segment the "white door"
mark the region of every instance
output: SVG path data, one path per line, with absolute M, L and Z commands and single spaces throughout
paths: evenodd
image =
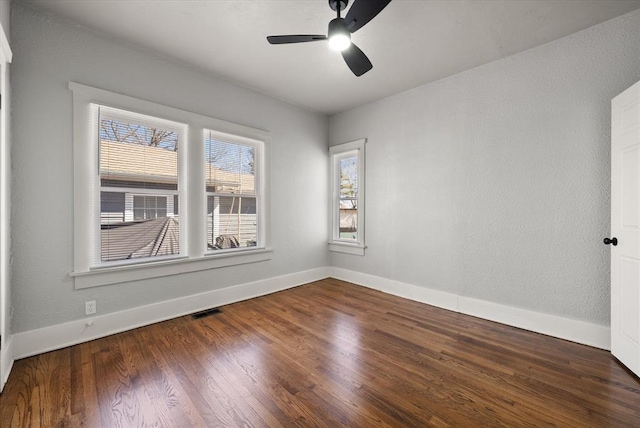
M 639 377 L 640 375 L 640 186 L 640 81 L 612 100 L 611 181 L 611 237 L 604 240 L 611 245 L 611 353 Z

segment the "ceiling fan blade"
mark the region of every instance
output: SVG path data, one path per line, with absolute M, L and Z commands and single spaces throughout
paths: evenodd
M 353 33 L 365 25 L 381 12 L 392 0 L 355 0 L 348 12 L 344 20 L 344 23 L 349 31 Z
M 342 56 L 349 67 L 354 74 L 359 77 L 367 72 L 373 68 L 372 64 L 368 58 L 356 45 L 352 43 L 349 48 L 348 48 L 342 52 Z
M 325 40 L 328 38 L 323 35 L 281 35 L 277 36 L 268 36 L 267 39 L 270 44 L 284 44 L 297 43 L 319 41 Z

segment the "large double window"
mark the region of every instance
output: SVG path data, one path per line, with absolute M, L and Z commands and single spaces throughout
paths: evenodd
M 141 279 L 265 260 L 271 257 L 267 242 L 266 153 L 266 132 L 70 82 L 74 97 L 74 269 L 72 273 L 77 288 Z

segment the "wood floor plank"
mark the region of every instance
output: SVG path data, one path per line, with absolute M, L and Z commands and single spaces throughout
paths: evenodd
M 222 307 L 217 314 L 198 319 L 182 317 L 18 361 L 0 398 L 0 427 L 203 427 L 226 426 L 269 427 L 464 427 L 468 426 L 515 427 L 640 427 L 640 381 L 616 361 L 608 352 L 425 305 L 333 279 L 327 279 L 262 297 Z

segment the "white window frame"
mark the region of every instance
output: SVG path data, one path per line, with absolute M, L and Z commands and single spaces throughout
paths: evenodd
M 268 189 L 265 184 L 269 182 L 268 158 L 269 154 L 268 132 L 127 96 L 69 81 L 69 88 L 73 94 L 74 203 L 74 266 L 69 275 L 73 278 L 76 289 L 126 282 L 269 260 L 273 254 L 270 245 L 270 207 Z M 164 119 L 168 121 L 185 124 L 185 131 L 178 154 L 179 174 L 185 174 L 179 177 L 181 231 L 180 256 L 162 260 L 146 259 L 142 262 L 104 266 L 95 264 L 96 233 L 101 217 L 95 214 L 99 192 L 98 144 L 95 144 L 98 126 L 97 109 L 91 108 L 93 104 Z M 246 248 L 241 251 L 219 253 L 206 251 L 206 221 L 205 166 L 204 129 L 209 129 L 262 142 L 260 191 L 262 196 L 259 219 L 262 231 L 261 241 L 258 246 Z M 129 189 L 138 194 L 138 189 Z
M 365 151 L 366 139 L 360 139 L 358 140 L 330 147 L 329 151 L 330 155 L 330 177 L 331 181 L 330 188 L 331 189 L 330 218 L 331 223 L 330 228 L 329 251 L 338 252 L 356 255 L 364 255 L 366 247 L 365 242 Z M 340 169 L 339 164 L 341 159 L 353 156 L 356 155 L 358 159 L 358 181 L 357 186 L 358 190 L 357 205 L 357 240 L 348 240 L 340 238 L 339 229 L 340 217 L 339 212 L 340 190 Z
M 93 250 L 91 254 L 90 269 L 97 269 L 115 266 L 137 265 L 143 263 L 151 263 L 166 260 L 178 259 L 185 256 L 186 232 L 186 222 L 179 222 L 179 254 L 103 262 L 98 260 L 101 242 L 100 229 L 97 225 L 101 223 L 99 198 L 102 191 L 113 191 L 127 193 L 133 196 L 166 196 L 178 194 L 178 201 L 183 200 L 186 177 L 186 166 L 181 148 L 178 152 L 178 186 L 177 191 L 161 189 L 154 189 L 147 191 L 142 188 L 131 187 L 101 186 L 99 163 L 99 153 L 97 154 L 98 158 L 96 163 L 98 167 L 96 174 L 97 178 L 94 182 L 95 186 L 94 190 L 97 200 L 94 205 L 94 223 L 94 229 Z M 99 126 L 99 121 L 103 119 L 116 120 L 123 123 L 131 122 L 149 127 L 160 127 L 165 130 L 175 132 L 178 136 L 178 144 L 184 146 L 187 139 L 188 131 L 186 124 L 134 112 L 117 109 L 97 103 L 90 103 L 90 114 L 95 117 L 93 139 L 84 143 L 89 144 L 95 144 L 97 153 L 100 147 Z M 135 217 L 135 210 L 132 210 L 132 216 Z
M 206 238 L 205 241 L 205 248 L 206 254 L 220 254 L 247 251 L 253 251 L 254 248 L 263 246 L 266 239 L 266 231 L 264 225 L 265 208 L 263 208 L 264 204 L 265 183 L 264 176 L 264 162 L 265 156 L 264 143 L 256 140 L 226 133 L 213 129 L 205 129 L 203 135 L 204 141 L 208 137 L 210 132 L 222 134 L 227 134 L 225 141 L 247 146 L 253 147 L 255 151 L 255 185 L 255 195 L 246 194 L 220 193 L 206 191 L 206 176 L 203 185 L 205 192 L 204 217 L 205 221 L 205 232 L 207 229 L 208 214 L 207 205 L 207 200 L 209 196 L 252 198 L 256 199 L 257 236 L 257 247 L 245 247 L 228 249 L 211 250 L 206 247 Z

